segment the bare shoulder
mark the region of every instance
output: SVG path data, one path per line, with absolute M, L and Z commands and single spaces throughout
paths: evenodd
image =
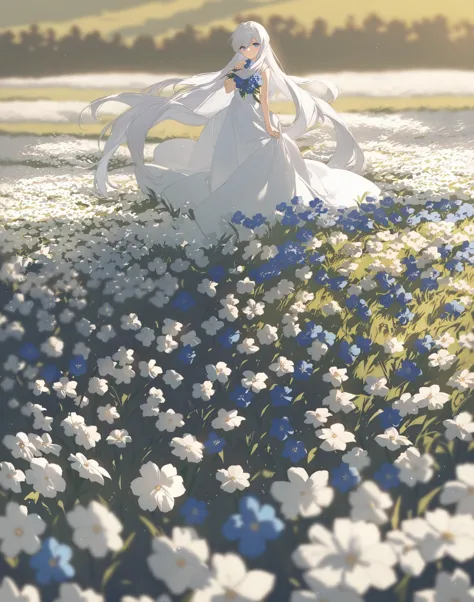
M 261 70 L 260 71 L 262 77 L 264 81 L 268 81 L 269 76 L 269 72 L 270 70 L 268 66 L 263 66 Z

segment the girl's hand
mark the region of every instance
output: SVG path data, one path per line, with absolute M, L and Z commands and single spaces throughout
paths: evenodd
M 271 126 L 271 124 L 269 124 L 266 126 L 266 130 L 267 132 L 271 137 L 278 138 L 280 137 L 280 132 Z
M 242 60 L 238 62 L 237 62 L 234 67 L 234 70 L 240 70 L 244 68 L 245 66 L 246 61 Z
M 236 84 L 233 78 L 227 78 L 224 83 L 224 86 L 226 93 L 230 93 L 234 91 L 236 88 Z

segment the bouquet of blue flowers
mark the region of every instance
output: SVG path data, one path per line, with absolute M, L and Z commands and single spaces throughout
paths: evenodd
M 252 94 L 254 98 L 257 102 L 261 102 L 259 96 L 262 83 L 262 77 L 258 72 L 247 78 L 242 78 L 236 74 L 237 69 L 233 69 L 226 77 L 235 81 L 236 87 L 239 91 L 240 95 L 244 99 L 248 94 Z M 251 62 L 249 58 L 245 63 L 244 68 L 249 69 Z

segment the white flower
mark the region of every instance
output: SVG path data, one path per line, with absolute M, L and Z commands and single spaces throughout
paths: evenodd
M 224 326 L 224 322 L 220 321 L 215 316 L 211 316 L 209 319 L 201 323 L 201 326 L 205 332 L 209 336 L 215 336 L 220 329 Z
M 474 389 L 474 372 L 470 372 L 466 369 L 458 371 L 453 375 L 450 378 L 447 383 L 448 385 L 461 391 L 465 391 L 469 389 Z
M 124 330 L 130 330 L 137 331 L 141 329 L 142 325 L 136 314 L 132 313 L 128 315 L 121 315 L 121 328 Z
M 163 353 L 163 352 L 168 354 L 170 353 L 179 346 L 177 341 L 174 340 L 171 334 L 167 334 L 165 335 L 161 335 L 156 338 L 157 344 L 156 348 L 158 352 Z
M 140 371 L 140 375 L 145 378 L 155 378 L 159 375 L 163 373 L 162 368 L 156 365 L 156 360 L 150 360 L 147 362 L 143 361 L 139 362 L 138 366 Z
M 169 409 L 165 412 L 159 412 L 158 419 L 155 424 L 159 431 L 175 432 L 176 428 L 184 426 L 183 415 L 179 413 L 175 413 L 173 409 Z
M 461 348 L 465 348 L 470 350 L 474 350 L 474 331 L 469 333 L 464 333 L 459 336 L 459 344 Z
M 114 429 L 106 438 L 107 443 L 114 445 L 119 448 L 123 448 L 132 441 L 132 439 L 127 430 L 123 429 Z
M 341 391 L 340 389 L 331 389 L 328 396 L 323 399 L 323 404 L 329 407 L 332 412 L 336 413 L 342 410 L 343 413 L 348 413 L 354 410 L 356 407 L 353 401 L 352 401 L 356 396 L 350 393 Z
M 238 280 L 236 287 L 237 292 L 239 295 L 248 294 L 252 294 L 254 291 L 255 286 L 255 282 L 249 279 L 251 278 L 247 277 L 246 277 L 242 280 Z
M 173 389 L 175 389 L 180 386 L 184 378 L 183 376 L 174 370 L 167 369 L 162 378 L 164 382 Z
M 440 503 L 444 505 L 455 503 L 457 504 L 456 511 L 457 514 L 469 514 L 474 515 L 474 464 L 462 464 L 456 466 L 456 474 L 457 480 L 445 482 L 440 497 Z
M 265 383 L 268 377 L 265 373 L 255 373 L 251 371 L 244 371 L 241 381 L 242 386 L 248 389 L 250 388 L 253 392 L 257 393 L 266 388 L 267 386 Z
M 392 354 L 399 353 L 404 351 L 404 342 L 399 340 L 395 337 L 388 339 L 383 343 L 384 351 L 388 354 Z
M 474 433 L 474 423 L 472 417 L 473 415 L 466 411 L 458 414 L 452 419 L 443 420 L 443 425 L 446 427 L 445 436 L 448 440 L 452 440 L 458 438 L 463 441 L 472 441 L 473 437 L 472 433 Z
M 379 528 L 374 524 L 361 521 L 354 522 L 349 519 L 341 518 L 335 520 L 333 533 L 320 524 L 313 524 L 307 532 L 311 543 L 300 545 L 292 555 L 293 561 L 299 568 L 309 569 L 305 574 L 305 580 L 317 580 L 327 587 L 341 586 L 347 589 L 355 590 L 358 594 L 364 594 L 371 587 L 383 590 L 387 589 L 396 583 L 397 577 L 394 569 L 397 559 L 390 545 L 382 543 Z
M 135 372 L 130 365 L 126 365 L 121 368 L 115 369 L 114 374 L 116 384 L 120 384 L 124 383 L 129 385 L 131 381 L 135 376 Z
M 208 380 L 201 383 L 194 383 L 193 388 L 192 397 L 196 399 L 201 399 L 208 402 L 215 393 L 212 382 Z
M 304 423 L 309 424 L 315 427 L 315 428 L 327 423 L 326 422 L 332 415 L 327 408 L 320 408 L 313 411 L 305 411 L 305 419 Z
M 99 374 L 104 377 L 110 375 L 114 375 L 117 362 L 112 361 L 112 357 L 108 356 L 104 358 L 99 358 L 97 361 L 97 365 Z
M 123 531 L 123 526 L 113 513 L 108 510 L 105 506 L 94 500 L 86 507 L 79 505 L 74 506 L 72 510 L 66 514 L 67 521 L 74 531 L 72 539 L 75 545 L 82 550 L 87 550 L 96 558 L 104 558 L 110 550 L 117 552 L 123 545 L 123 541 L 119 534 Z
M 341 306 L 334 300 L 322 306 L 321 310 L 324 315 L 327 316 L 335 315 L 342 312 Z
M 370 395 L 374 395 L 384 397 L 389 393 L 389 389 L 385 386 L 387 383 L 387 379 L 382 377 L 368 376 L 365 378 L 366 385 L 363 390 Z
M 253 338 L 245 338 L 241 343 L 237 345 L 237 351 L 240 353 L 244 353 L 248 355 L 251 355 L 257 352 L 260 348 L 256 345 L 255 344 L 254 345 L 255 341 Z
M 16 469 L 12 463 L 4 461 L 5 462 L 0 462 L 0 485 L 3 489 L 7 490 L 11 490 L 16 493 L 21 493 L 21 487 L 20 483 L 25 481 L 26 478 L 24 473 L 22 470 Z
M 434 458 L 428 453 L 421 455 L 419 451 L 414 447 L 410 447 L 395 460 L 394 465 L 400 470 L 399 475 L 399 479 L 410 487 L 414 487 L 418 483 L 427 483 L 432 477 L 434 473 L 433 467 L 434 465 Z
M 276 362 L 272 363 L 269 368 L 276 373 L 276 376 L 283 376 L 290 373 L 294 373 L 294 362 L 282 356 L 279 356 Z
M 170 446 L 173 447 L 172 454 L 177 456 L 182 460 L 186 460 L 193 463 L 199 463 L 203 458 L 204 445 L 197 440 L 196 437 L 190 434 L 185 434 L 182 438 L 178 437 L 174 437 L 171 442 Z
M 349 497 L 349 501 L 351 505 L 351 515 L 352 521 L 363 520 L 374 523 L 381 526 L 389 520 L 385 511 L 392 507 L 393 503 L 389 494 L 380 490 L 377 484 L 372 481 L 365 481 L 354 491 L 350 492 Z
M 54 602 L 104 602 L 104 597 L 91 589 L 82 590 L 80 586 L 75 583 L 61 583 L 59 586 L 59 598 L 54 599 Z
M 471 580 L 469 574 L 457 567 L 452 574 L 445 571 L 439 572 L 436 576 L 435 590 L 427 589 L 415 592 L 414 602 L 439 602 L 443 601 L 450 602 L 474 602 L 474 587 L 471 587 Z
M 210 297 L 214 297 L 216 294 L 216 288 L 218 285 L 218 283 L 208 280 L 210 279 L 205 278 L 198 284 L 197 289 L 198 293 L 206 294 Z
M 371 464 L 371 460 L 369 456 L 367 451 L 359 447 L 353 447 L 350 451 L 345 453 L 342 457 L 342 461 L 352 467 L 356 469 L 360 472 Z
M 323 356 L 327 353 L 329 349 L 328 345 L 316 339 L 309 348 L 308 351 L 309 356 L 315 361 L 320 361 Z
M 247 305 L 242 311 L 247 317 L 247 319 L 251 320 L 258 316 L 263 315 L 265 306 L 264 302 L 258 302 L 253 299 L 247 299 Z
M 449 369 L 456 360 L 456 356 L 451 354 L 445 349 L 441 349 L 441 350 L 428 356 L 429 366 L 438 368 L 443 371 Z
M 439 385 L 434 384 L 428 387 L 421 387 L 418 393 L 413 396 L 413 402 L 417 404 L 419 408 L 428 407 L 429 410 L 437 410 L 442 408 L 449 400 L 451 396 L 448 394 L 441 392 Z
M 5 556 L 13 558 L 17 556 L 21 551 L 31 555 L 36 553 L 41 548 L 41 541 L 39 537 L 46 530 L 46 525 L 38 514 L 28 514 L 28 510 L 26 506 L 17 504 L 16 502 L 7 502 L 5 509 L 5 516 L 0 516 L 0 540 L 2 540 L 0 549 Z
M 206 369 L 207 375 L 209 380 L 213 382 L 217 380 L 222 383 L 228 382 L 228 378 L 232 371 L 227 365 L 226 363 L 221 361 L 214 365 L 212 364 L 206 365 Z
M 335 387 L 339 387 L 344 381 L 348 380 L 347 369 L 343 368 L 343 369 L 335 367 L 331 367 L 327 373 L 323 375 L 323 381 L 328 382 Z
M 83 417 L 72 411 L 60 424 L 64 428 L 65 436 L 75 436 L 80 429 L 85 426 L 85 421 Z
M 435 345 L 442 348 L 447 349 L 457 340 L 450 334 L 451 333 L 445 332 L 438 338 L 434 340 Z
M 62 355 L 64 347 L 64 342 L 55 336 L 52 336 L 47 339 L 47 341 L 41 344 L 41 349 L 48 357 L 55 358 L 59 357 Z
M 103 396 L 108 390 L 108 385 L 107 380 L 96 377 L 93 377 L 89 380 L 88 391 L 91 394 L 97 394 Z
M 392 403 L 392 408 L 399 411 L 402 418 L 408 415 L 417 415 L 419 411 L 419 407 L 414 398 L 410 393 L 405 393 L 400 396 L 400 398 Z
M 106 325 L 102 325 L 96 335 L 98 339 L 105 343 L 112 339 L 116 336 L 116 333 L 112 325 L 108 324 Z
M 463 563 L 474 557 L 474 517 L 467 515 L 462 515 L 452 516 L 445 510 L 439 508 L 425 514 L 427 528 L 425 536 L 421 543 L 421 552 L 424 558 L 429 563 L 447 556 L 458 562 Z
M 40 593 L 36 587 L 31 585 L 26 585 L 21 589 L 19 589 L 11 578 L 5 577 L 0 585 L 0 599 L 3 602 L 41 602 Z
M 219 469 L 216 474 L 216 479 L 221 482 L 221 489 L 228 493 L 234 493 L 237 489 L 240 491 L 250 486 L 249 478 L 250 474 L 245 472 L 240 465 L 232 465 L 227 469 Z
M 69 381 L 68 377 L 63 377 L 57 382 L 53 383 L 53 388 L 56 392 L 58 397 L 62 399 L 66 399 L 66 396 L 72 398 L 76 397 L 77 393 L 76 394 L 77 381 Z
M 155 463 L 150 461 L 140 467 L 140 472 L 141 476 L 134 479 L 131 483 L 132 492 L 139 497 L 138 502 L 140 507 L 144 510 L 154 511 L 157 507 L 162 512 L 168 512 L 172 510 L 174 506 L 174 499 L 183 495 L 185 491 L 182 477 L 178 475 L 175 467 L 170 464 L 164 465 L 161 470 Z
M 34 490 L 38 492 L 45 497 L 50 498 L 54 498 L 58 492 L 63 492 L 66 488 L 66 483 L 62 476 L 62 470 L 60 466 L 56 464 L 50 463 L 44 458 L 33 458 L 30 462 L 31 468 L 25 471 L 26 483 L 32 485 Z
M 29 383 L 28 385 L 34 395 L 37 396 L 41 395 L 43 393 L 49 394 L 49 389 L 46 384 L 44 380 L 39 379 L 39 380 L 34 381 L 33 383 Z
M 287 470 L 288 481 L 278 481 L 271 483 L 270 492 L 274 499 L 281 503 L 281 513 L 288 519 L 293 520 L 299 515 L 306 518 L 320 515 L 323 508 L 330 506 L 333 500 L 334 492 L 332 488 L 328 486 L 329 475 L 328 471 L 320 471 L 314 472 L 310 477 L 303 468 L 293 467 Z
M 142 344 L 142 345 L 149 348 L 155 339 L 155 334 L 154 330 L 148 327 L 144 327 L 135 335 L 135 339 L 139 340 Z
M 96 446 L 96 444 L 101 438 L 98 428 L 94 425 L 88 426 L 84 425 L 80 425 L 75 434 L 75 444 L 82 446 L 87 450 L 88 450 Z
M 387 429 L 386 428 L 384 434 L 380 434 L 375 437 L 376 442 L 382 447 L 385 447 L 392 451 L 399 449 L 403 445 L 407 446 L 412 445 L 410 441 L 407 437 L 400 435 L 395 427 L 391 427 Z
M 351 433 L 345 430 L 345 428 L 342 424 L 338 423 L 328 428 L 324 428 L 315 432 L 316 434 L 323 442 L 320 447 L 324 451 L 343 451 L 347 448 L 347 444 L 355 441 L 355 436 Z
M 400 567 L 407 575 L 414 576 L 419 576 L 423 571 L 426 565 L 426 562 L 421 553 L 421 544 L 426 536 L 427 528 L 427 524 L 425 518 L 415 518 L 402 521 L 400 530 L 396 530 L 390 531 L 387 535 L 386 541 L 390 545 L 397 556 Z
M 259 602 L 264 601 L 274 586 L 275 576 L 268 572 L 260 570 L 253 570 L 247 571 L 245 564 L 239 555 L 231 553 L 225 554 L 214 554 L 211 561 L 212 569 L 212 579 L 207 587 L 196 590 L 191 598 L 191 602 L 215 602 L 229 600 L 236 602 Z
M 105 405 L 107 406 L 101 406 L 97 408 L 98 419 L 105 422 L 112 425 L 114 421 L 120 418 L 120 415 L 117 410 L 115 406 L 110 404 Z
M 239 427 L 242 422 L 246 419 L 238 415 L 238 410 L 227 411 L 224 409 L 220 409 L 218 412 L 218 416 L 213 420 L 211 424 L 213 429 L 222 429 L 225 431 L 229 431 Z
M 34 435 L 34 441 L 30 433 L 29 437 L 39 451 L 47 454 L 51 453 L 59 457 L 62 446 L 57 444 L 53 444 L 51 436 L 47 433 L 43 433 L 41 436 Z
M 209 572 L 206 564 L 209 554 L 208 546 L 205 539 L 199 539 L 196 531 L 191 528 L 174 527 L 170 538 L 165 536 L 155 537 L 152 542 L 152 552 L 147 559 L 148 567 L 155 578 L 163 581 L 171 592 L 176 595 L 184 593 L 188 589 L 195 589 L 203 586 L 208 582 Z
M 189 346 L 194 347 L 198 346 L 201 342 L 201 339 L 197 336 L 195 331 L 193 330 L 192 330 L 187 333 L 182 335 L 180 338 L 181 343 L 185 346 Z
M 32 459 L 41 455 L 35 446 L 24 432 L 19 432 L 15 435 L 5 435 L 3 439 L 3 443 L 7 448 L 11 450 L 11 453 L 14 458 L 21 458 L 29 461 Z
M 107 470 L 100 466 L 96 460 L 86 458 L 81 452 L 76 454 L 69 454 L 68 460 L 72 463 L 71 468 L 79 473 L 79 477 L 87 479 L 92 482 L 96 482 L 102 485 L 105 483 L 104 477 L 111 479 L 111 476 Z
M 270 345 L 278 340 L 277 328 L 266 323 L 263 328 L 261 328 L 257 331 L 256 335 L 261 345 Z

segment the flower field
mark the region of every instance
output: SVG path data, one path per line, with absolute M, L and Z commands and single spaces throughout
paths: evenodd
M 160 201 L 136 192 L 125 150 L 114 160 L 112 180 L 123 187 L 106 202 L 90 194 L 92 175 L 86 168 L 99 157 L 91 141 L 69 139 L 30 139 L 24 155 L 25 140 L 1 139 L 0 156 L 5 176 L 0 191 L 0 602 L 361 602 L 437 602 L 474 600 L 474 320 L 474 156 L 466 129 L 421 122 L 437 117 L 400 114 L 375 116 L 356 114 L 347 119 L 370 159 L 370 175 L 384 190 L 380 199 L 365 199 L 357 210 L 330 213 L 318 198 L 304 208 L 296 197 L 275 208 L 275 217 L 234 215 L 234 236 L 202 247 L 189 243 L 180 231 L 181 216 L 173 216 Z M 329 139 L 322 135 L 318 157 L 331 151 Z

